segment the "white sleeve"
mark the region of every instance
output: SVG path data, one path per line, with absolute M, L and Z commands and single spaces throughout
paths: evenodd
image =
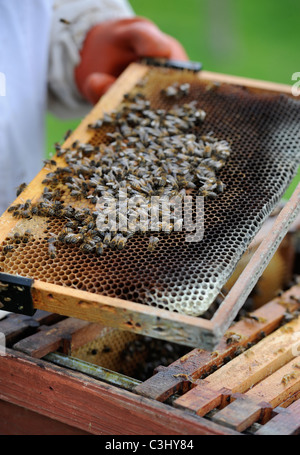
M 54 0 L 49 52 L 48 89 L 48 109 L 54 114 L 63 118 L 80 118 L 86 115 L 91 108 L 91 104 L 84 100 L 77 88 L 74 78 L 74 69 L 80 60 L 80 56 L 79 52 L 82 47 L 87 32 L 96 24 L 109 20 L 120 19 L 134 16 L 134 13 L 127 0 Z M 67 23 L 61 21 L 63 18 Z

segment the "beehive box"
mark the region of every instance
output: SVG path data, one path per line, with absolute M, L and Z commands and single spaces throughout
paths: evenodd
M 263 435 L 285 435 L 300 434 L 299 408 L 300 377 L 299 360 L 299 285 L 295 285 L 281 295 L 234 323 L 221 341 L 215 353 L 199 349 L 187 350 L 185 354 L 173 352 L 174 359 L 171 363 L 158 356 L 156 369 L 147 371 L 147 378 L 141 378 L 136 363 L 147 364 L 145 352 L 150 342 L 139 335 L 72 318 L 66 318 L 39 310 L 34 316 L 10 315 L 0 322 L 0 331 L 6 335 L 7 347 L 5 355 L 0 355 L 1 413 L 0 432 L 6 434 L 87 434 L 134 435 L 189 435 L 204 434 L 227 435 L 240 434 Z M 161 341 L 160 355 L 169 343 Z M 134 338 L 139 341 L 132 352 Z M 138 359 L 143 347 L 144 355 Z M 127 358 L 122 354 L 125 348 Z
M 178 104 L 196 100 L 199 107 L 208 114 L 198 135 L 208 134 L 212 131 L 221 140 L 230 142 L 232 151 L 229 160 L 220 172 L 220 179 L 226 183 L 226 191 L 212 201 L 205 201 L 205 233 L 202 241 L 190 244 L 184 243 L 184 233 L 158 234 L 161 238 L 155 252 L 148 252 L 149 235 L 134 235 L 123 250 L 107 250 L 99 257 L 74 245 L 59 244 L 54 257 L 49 254 L 49 238 L 59 234 L 69 216 L 37 216 L 31 213 L 15 217 L 10 209 L 0 219 L 0 239 L 2 246 L 1 272 L 35 279 L 31 289 L 34 307 L 64 315 L 71 316 L 190 346 L 213 348 L 228 327 L 283 237 L 299 208 L 299 189 L 282 212 L 271 234 L 263 243 L 252 259 L 250 265 L 212 318 L 201 317 L 200 307 L 209 308 L 230 276 L 241 256 L 262 224 L 281 197 L 295 174 L 299 163 L 299 133 L 300 105 L 291 95 L 289 87 L 224 77 L 203 72 L 197 75 L 190 72 L 132 64 L 59 149 L 71 148 L 74 141 L 95 146 L 108 143 L 107 133 L 112 131 L 108 125 L 95 130 L 88 127 L 107 113 L 119 109 L 125 93 L 143 92 L 154 108 L 171 110 L 175 101 L 163 98 L 161 90 L 173 83 L 190 83 L 191 91 Z M 56 165 L 48 164 L 19 196 L 14 204 L 37 204 L 47 184 L 48 174 L 66 166 L 63 155 L 54 157 Z M 77 208 L 87 208 L 87 202 L 71 196 L 66 187 L 60 187 L 62 201 Z M 9 310 L 9 303 L 5 302 L 5 308 Z

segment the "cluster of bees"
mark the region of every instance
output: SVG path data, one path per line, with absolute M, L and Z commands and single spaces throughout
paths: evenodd
M 132 365 L 136 365 L 133 376 L 140 381 L 144 381 L 153 375 L 154 369 L 159 366 L 168 366 L 179 358 L 188 353 L 191 349 L 185 346 L 148 337 L 139 335 L 137 338 L 127 343 L 124 349 L 120 353 L 120 365 L 124 366 L 125 371 Z M 140 358 L 142 355 L 143 361 L 141 362 L 136 360 Z M 123 368 L 120 372 L 124 373 Z
M 54 159 L 46 160 L 45 165 L 50 171 L 43 180 L 44 190 L 40 200 L 34 203 L 30 200 L 11 206 L 8 210 L 17 218 L 30 218 L 34 216 L 53 217 L 65 220 L 65 224 L 59 235 L 52 234 L 48 240 L 49 257 L 55 258 L 57 245 L 61 243 L 71 245 L 79 245 L 83 253 L 94 253 L 101 255 L 106 247 L 123 249 L 129 238 L 137 232 L 146 234 L 140 224 L 130 220 L 140 218 L 143 209 L 145 214 L 149 213 L 152 196 L 166 197 L 172 202 L 173 198 L 178 197 L 182 200 L 190 193 L 208 198 L 215 198 L 224 191 L 224 184 L 217 178 L 217 174 L 224 165 L 231 152 L 228 142 L 224 140 L 220 141 L 211 134 L 203 135 L 197 133 L 207 114 L 196 106 L 196 101 L 175 106 L 168 110 L 151 108 L 150 102 L 141 92 L 134 95 L 126 94 L 119 110 L 104 114 L 102 118 L 88 125 L 88 129 L 95 130 L 106 128 L 107 143 L 96 146 L 76 140 L 67 150 L 59 144 L 55 145 L 57 156 L 63 158 L 65 165 L 60 167 Z M 97 219 L 100 214 L 109 217 L 111 208 L 107 204 L 113 197 L 116 201 L 117 225 L 113 227 L 108 224 L 105 230 L 97 229 Z M 164 92 L 168 97 L 183 98 L 189 91 L 188 83 L 167 88 Z M 136 203 L 124 213 L 118 210 L 118 202 L 121 192 Z M 176 229 L 176 220 L 172 215 L 166 227 L 160 220 L 155 227 L 156 232 L 170 232 Z M 150 235 L 148 249 L 153 252 L 159 241 L 158 236 Z M 77 202 L 73 205 L 63 203 L 66 196 Z M 127 229 L 118 230 L 121 220 L 127 224 Z M 163 215 L 161 207 L 158 212 L 159 218 Z
M 169 98 L 179 99 L 189 94 L 190 90 L 190 84 L 188 83 L 178 84 L 180 83 L 175 83 L 161 90 L 162 95 L 163 95 Z

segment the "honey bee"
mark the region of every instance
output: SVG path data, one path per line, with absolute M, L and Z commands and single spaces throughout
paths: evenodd
M 100 243 L 97 243 L 96 250 L 96 254 L 100 256 L 101 254 L 102 256 L 105 245 L 102 242 L 98 242 Z
M 204 148 L 202 156 L 204 157 L 202 158 L 210 158 L 212 154 L 212 146 L 210 145 L 206 145 Z
M 256 322 L 262 322 L 260 323 L 266 322 L 266 319 L 255 315 L 254 314 L 246 313 L 243 317 L 243 319 L 249 319 Z
M 216 189 L 218 193 L 223 193 L 226 187 L 226 186 L 222 181 L 218 180 L 217 182 L 216 180 Z
M 114 122 L 114 120 L 113 115 L 106 113 L 104 113 L 103 118 L 102 120 L 103 124 L 113 124 Z
M 66 19 L 62 18 L 60 18 L 59 21 L 64 24 L 67 25 L 71 25 L 71 22 Z
M 94 244 L 90 242 L 88 243 L 82 243 L 80 247 L 80 248 L 83 252 L 89 254 L 87 253 L 92 253 L 96 248 L 95 244 Z
M 15 234 L 14 232 L 13 238 L 16 244 L 20 244 L 22 239 L 22 235 L 20 233 L 16 232 Z
M 28 243 L 29 239 L 32 235 L 31 231 L 30 230 L 26 230 L 23 235 L 22 238 L 23 243 Z
M 55 160 L 51 159 L 48 159 L 43 161 L 45 167 L 46 166 L 56 166 L 57 164 Z
M 101 128 L 103 124 L 103 121 L 100 119 L 98 119 L 98 120 L 92 123 L 88 124 L 88 128 L 93 129 L 95 129 L 96 130 Z
M 226 340 L 226 344 L 230 345 L 231 344 L 238 342 L 241 340 L 241 336 L 238 334 L 232 333 L 231 332 Z
M 152 236 L 149 238 L 148 249 L 149 251 L 153 252 L 157 246 L 157 245 L 159 242 L 159 238 L 157 237 Z
M 19 209 L 19 208 L 21 204 L 15 204 L 17 205 L 12 205 L 6 210 L 10 213 L 13 212 Z
M 48 245 L 48 252 L 49 256 L 51 259 L 55 259 L 56 257 L 56 247 L 54 242 L 49 242 Z
M 122 234 L 117 234 L 111 239 L 110 246 L 113 248 L 119 248 L 119 245 L 121 250 L 123 246 L 123 241 L 125 245 L 126 240 L 123 236 Z
M 178 97 L 179 93 L 180 93 L 178 89 L 177 84 L 175 85 L 176 84 L 169 86 L 164 89 L 161 90 L 161 93 L 165 96 L 169 98 Z
M 72 149 L 77 149 L 79 145 L 79 140 L 75 140 L 72 144 Z
M 26 187 L 27 189 L 27 184 L 25 183 L 23 183 L 19 185 L 16 191 L 16 196 L 18 197 L 25 189 Z
M 53 177 L 45 177 L 47 178 L 43 179 L 42 184 L 56 187 L 59 183 L 59 179 L 55 176 Z
M 294 373 L 289 373 L 291 374 L 287 374 L 282 377 L 281 383 L 285 385 L 287 385 L 290 380 L 291 382 L 291 380 L 296 378 L 296 374 Z
M 14 248 L 14 246 L 9 244 L 7 245 L 5 245 L 3 249 L 4 254 L 8 254 L 7 253 L 12 251 Z
M 214 199 L 218 196 L 217 193 L 209 190 L 204 190 L 200 189 L 198 193 L 199 195 L 204 197 L 205 198 L 210 199 Z
M 65 141 L 69 138 L 72 133 L 72 129 L 68 129 L 65 134 L 64 137 L 64 141 Z
M 82 192 L 79 190 L 72 190 L 70 194 L 73 197 L 78 200 L 82 198 Z

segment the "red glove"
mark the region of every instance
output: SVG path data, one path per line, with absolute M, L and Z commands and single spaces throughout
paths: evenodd
M 79 90 L 86 99 L 92 103 L 95 104 L 128 65 L 142 57 L 155 57 L 168 58 L 176 60 L 187 60 L 188 58 L 182 46 L 173 38 L 160 31 L 155 24 L 148 20 L 140 17 L 113 21 L 109 21 L 94 26 L 87 34 L 81 53 L 81 62 L 75 69 L 75 79 Z

